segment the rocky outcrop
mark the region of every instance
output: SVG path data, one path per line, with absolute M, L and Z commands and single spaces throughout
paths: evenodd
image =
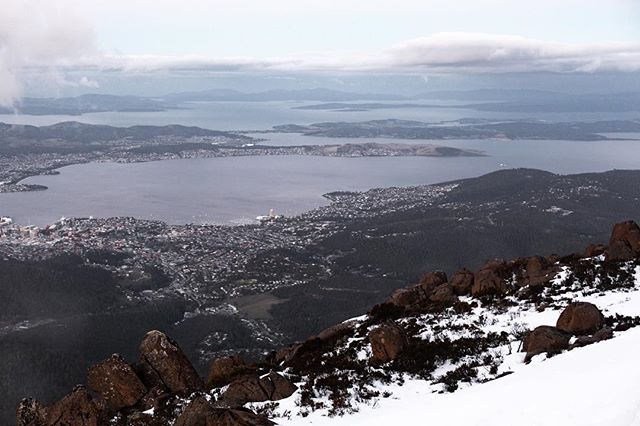
M 498 296 L 506 293 L 507 287 L 504 279 L 508 268 L 507 264 L 503 261 L 498 260 L 494 261 L 491 261 L 484 265 L 484 267 L 474 275 L 474 283 L 471 289 L 471 293 L 473 297 L 477 298 L 489 296 Z
M 594 333 L 603 327 L 604 323 L 604 316 L 596 306 L 587 302 L 574 302 L 567 306 L 563 311 L 557 321 L 556 327 L 566 332 L 576 335 L 586 335 Z
M 590 258 L 592 257 L 599 256 L 603 254 L 607 251 L 607 246 L 606 246 L 602 244 L 590 244 L 585 250 L 582 254 L 582 257 Z
M 336 340 L 342 336 L 347 334 L 353 330 L 356 321 L 349 320 L 327 328 L 318 333 L 316 337 L 322 341 L 325 342 Z
M 528 286 L 536 288 L 545 286 L 549 280 L 553 278 L 557 271 L 557 268 L 555 268 L 553 262 L 546 258 L 539 256 L 533 256 L 525 259 L 524 264 L 523 283 Z
M 584 254 L 559 257 L 526 257 L 507 262 L 498 260 L 488 262 L 476 272 L 461 269 L 448 279 L 443 272 L 428 273 L 416 285 L 394 292 L 389 300 L 373 308 L 368 315 L 327 328 L 306 340 L 275 351 L 263 360 L 247 364 L 238 356 L 219 358 L 212 362 L 207 380 L 208 390 L 177 343 L 158 330 L 149 332 L 140 345 L 139 361 L 132 366 L 116 355 L 91 367 L 86 380 L 92 393 L 81 386 L 48 408 L 31 399 L 24 399 L 16 409 L 17 426 L 85 425 L 150 426 L 173 424 L 180 426 L 233 426 L 273 424 L 266 418 L 241 407 L 246 403 L 276 401 L 292 396 L 300 388 L 295 399 L 308 407 L 317 406 L 313 396 L 319 388 L 335 403 L 353 398 L 351 392 L 367 380 L 388 380 L 397 373 L 428 375 L 447 363 L 473 357 L 485 371 L 498 371 L 496 361 L 487 350 L 511 345 L 522 333 L 522 328 L 504 329 L 498 333 L 486 330 L 483 314 L 503 315 L 519 305 L 541 311 L 570 299 L 578 285 L 589 291 L 626 291 L 635 286 L 634 265 L 617 264 L 631 253 L 637 258 L 638 228 L 632 221 L 615 226 L 611 246 L 606 252 L 606 258 L 585 258 Z M 525 334 L 522 344 L 526 361 L 541 353 L 552 354 L 612 338 L 613 334 L 640 325 L 640 317 L 612 316 L 606 318 L 594 304 L 573 301 L 561 312 L 555 326 L 540 326 Z M 446 389 L 454 389 L 458 382 L 476 380 L 474 366 L 461 365 L 441 378 Z M 598 257 L 604 252 L 604 247 L 592 247 L 587 254 Z M 370 398 L 371 392 L 364 385 L 361 397 Z M 561 268 L 568 271 L 551 282 Z
M 606 253 L 607 260 L 614 261 L 626 261 L 634 259 L 640 255 L 640 228 L 634 221 L 627 221 L 615 225 L 609 242 L 609 246 Z
M 204 396 L 199 396 L 192 401 L 176 419 L 174 426 L 270 426 L 275 424 L 265 417 L 257 415 L 250 411 L 242 408 L 234 409 L 216 408 L 211 405 Z
M 572 347 L 581 347 L 596 343 L 601 341 L 606 340 L 613 338 L 614 334 L 612 328 L 604 327 L 596 332 L 590 336 L 579 336 L 571 346 Z
M 588 302 L 572 302 L 561 313 L 557 321 L 556 327 L 548 326 L 539 326 L 525 336 L 523 343 L 523 351 L 526 352 L 525 362 L 527 362 L 534 356 L 542 353 L 555 354 L 567 349 L 571 349 L 588 345 L 612 338 L 614 330 L 604 326 L 604 317 L 598 307 Z M 571 343 L 572 336 L 579 336 Z
M 397 358 L 400 354 L 408 345 L 408 341 L 404 331 L 401 327 L 395 324 L 385 324 L 369 332 L 368 336 L 372 352 L 372 362 L 377 363 L 383 363 L 391 361 Z
M 429 297 L 430 302 L 437 304 L 444 305 L 450 305 L 456 302 L 458 298 L 450 285 L 445 283 L 435 288 Z
M 83 386 L 77 386 L 70 394 L 46 409 L 46 418 L 45 425 L 48 426 L 66 425 L 71 426 L 101 426 L 105 424 L 104 414 L 94 399 Z
M 451 278 L 449 282 L 453 291 L 456 295 L 461 296 L 469 295 L 473 286 L 474 282 L 474 273 L 465 268 L 463 268 L 455 273 Z
M 433 290 L 437 287 L 448 282 L 446 272 L 440 271 L 436 271 L 425 274 L 420 280 L 419 283 L 424 290 L 428 292 Z
M 232 382 L 221 396 L 219 404 L 231 407 L 239 407 L 249 402 L 275 401 L 290 397 L 298 388 L 290 381 L 278 373 L 272 372 L 262 378 L 254 377 L 243 377 Z
M 149 372 L 148 376 L 152 376 L 154 372 L 160 381 L 171 393 L 180 394 L 185 394 L 194 391 L 203 389 L 203 382 L 191 364 L 186 356 L 177 344 L 160 331 L 155 330 L 148 332 L 140 345 L 139 350 L 140 353 L 139 360 L 144 370 L 145 366 Z
M 207 380 L 207 387 L 219 387 L 227 385 L 237 376 L 251 371 L 251 369 L 238 354 L 234 356 L 225 357 L 214 360 L 210 368 Z
M 390 304 L 412 310 L 423 310 L 431 308 L 437 308 L 455 303 L 458 299 L 452 287 L 447 281 L 447 276 L 444 272 L 438 271 L 424 275 L 418 284 L 410 287 L 397 290 L 393 293 L 389 300 Z
M 245 409 L 214 408 L 202 394 L 202 381 L 189 361 L 177 344 L 160 331 L 150 331 L 140 345 L 140 362 L 134 366 L 127 363 L 117 354 L 89 368 L 86 380 L 93 393 L 88 392 L 83 386 L 78 386 L 70 394 L 48 407 L 44 407 L 37 401 L 28 398 L 19 403 L 16 413 L 16 425 L 22 426 L 99 426 L 110 424 L 121 426 L 157 426 L 169 424 L 200 425 L 220 425 L 237 426 L 274 424 L 265 418 Z M 296 389 L 295 385 L 277 373 L 272 373 L 260 378 L 255 377 L 258 388 L 262 393 L 256 401 L 284 398 L 291 395 Z M 212 367 L 212 378 L 224 381 L 237 373 L 236 369 L 248 367 L 239 358 L 217 360 Z M 194 398 L 192 403 L 183 408 L 185 398 Z M 247 401 L 253 400 L 249 394 Z
M 41 426 L 45 425 L 46 414 L 43 406 L 38 401 L 31 398 L 26 398 L 19 403 L 16 412 L 16 426 Z
M 294 362 L 299 361 L 303 358 L 309 358 L 321 351 L 325 348 L 330 347 L 340 338 L 352 332 L 355 324 L 355 321 L 345 321 L 336 325 L 326 328 L 316 335 L 311 337 L 305 341 L 300 343 L 296 343 L 277 350 L 272 355 L 272 362 L 277 365 L 283 365 L 287 366 Z
M 146 388 L 143 384 L 130 365 L 125 362 L 119 355 L 113 355 L 111 358 L 95 365 L 88 370 L 87 379 L 88 386 L 99 395 L 100 395 L 110 409 L 116 411 L 126 407 L 130 407 L 136 404 L 146 393 Z
M 571 334 L 552 326 L 539 326 L 525 336 L 523 343 L 523 351 L 526 352 L 525 362 L 529 362 L 533 356 L 543 353 L 553 354 L 558 353 L 569 348 L 569 343 L 571 336 Z

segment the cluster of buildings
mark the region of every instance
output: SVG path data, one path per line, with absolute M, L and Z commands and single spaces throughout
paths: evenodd
M 279 217 L 272 212 L 259 224 L 238 226 L 201 225 L 169 225 L 163 222 L 123 217 L 104 219 L 63 219 L 49 226 L 38 228 L 13 224 L 8 218 L 3 219 L 0 237 L 0 259 L 32 260 L 52 257 L 65 253 L 71 253 L 82 256 L 86 262 L 112 271 L 125 277 L 143 276 L 150 266 L 159 270 L 172 282 L 164 291 L 176 291 L 190 299 L 218 301 L 241 294 L 262 293 L 279 287 L 297 285 L 333 272 L 332 256 L 318 255 L 315 245 L 334 234 L 347 230 L 349 221 L 414 207 L 421 203 L 432 203 L 449 190 L 450 186 L 425 187 L 377 189 L 361 193 L 349 193 L 333 198 L 331 204 L 292 218 Z M 118 253 L 122 260 L 118 262 L 103 261 L 91 254 L 96 252 Z M 299 261 L 301 254 L 305 261 Z

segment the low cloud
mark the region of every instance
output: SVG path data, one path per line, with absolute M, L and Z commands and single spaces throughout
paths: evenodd
M 198 70 L 215 72 L 250 71 L 314 71 L 319 72 L 366 71 L 424 73 L 455 73 L 459 74 L 529 72 L 589 73 L 605 71 L 631 72 L 640 70 L 640 43 L 573 44 L 548 42 L 516 36 L 473 33 L 440 33 L 431 36 L 406 41 L 373 54 L 363 55 L 356 52 L 348 54 L 310 54 L 294 56 L 262 58 L 242 57 L 213 58 L 202 56 L 114 55 L 77 58 L 67 63 L 69 68 L 80 67 L 116 71 Z
M 93 34 L 89 25 L 80 19 L 34 0 L 6 0 L 0 20 L 0 104 L 13 105 L 22 93 L 21 79 L 22 71 L 27 68 L 55 76 L 53 83 L 62 86 L 98 88 L 98 83 L 86 77 L 69 80 L 55 70 L 72 71 L 71 75 L 95 75 L 95 71 L 152 73 L 159 71 L 183 70 L 201 72 L 374 72 L 409 73 L 421 75 L 448 74 L 543 72 L 571 73 L 630 72 L 640 71 L 640 43 L 569 44 L 544 41 L 515 36 L 474 33 L 440 33 L 403 42 L 367 55 L 353 52 L 347 54 L 317 53 L 279 57 L 215 57 L 187 55 L 170 56 L 102 54 L 93 49 Z
M 406 41 L 395 46 L 385 52 L 387 65 L 399 69 L 421 69 L 427 71 L 456 72 L 529 72 L 542 71 L 561 72 L 636 71 L 640 70 L 640 43 L 567 44 L 548 42 L 514 36 L 468 33 L 440 33 L 433 36 Z
M 51 73 L 60 61 L 69 61 L 93 52 L 93 33 L 90 25 L 68 8 L 62 7 L 54 1 L 22 0 L 3 0 L 0 15 L 0 105 L 11 106 L 17 102 L 23 92 L 23 72 L 27 67 L 36 66 L 45 67 L 47 72 Z

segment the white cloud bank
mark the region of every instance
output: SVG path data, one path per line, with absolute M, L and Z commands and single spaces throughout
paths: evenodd
M 540 71 L 563 72 L 630 71 L 640 71 L 640 43 L 567 44 L 546 42 L 514 36 L 468 33 L 442 33 L 431 36 L 412 40 L 399 44 L 386 52 L 388 65 L 403 69 L 419 69 L 450 72 L 458 70 L 465 72 L 521 72 Z
M 54 76 L 52 83 L 62 86 L 97 88 L 98 83 L 85 77 L 75 81 L 68 80 L 54 70 L 96 70 L 148 72 L 167 70 L 179 70 L 268 72 L 273 71 L 336 72 L 386 72 L 428 74 L 433 73 L 487 73 L 532 72 L 589 73 L 605 71 L 631 72 L 640 71 L 640 43 L 604 43 L 600 44 L 556 43 L 515 36 L 477 33 L 440 33 L 403 42 L 388 48 L 365 54 L 358 52 L 344 53 L 310 53 L 280 57 L 214 57 L 185 55 L 165 56 L 104 54 L 94 48 L 94 36 L 91 21 L 79 7 L 68 7 L 75 2 L 35 0 L 2 0 L 0 19 L 0 105 L 13 105 L 21 95 L 24 70 L 40 72 Z
M 89 56 L 58 63 L 69 68 L 87 68 L 122 71 L 192 70 L 229 71 L 368 71 L 434 73 L 494 73 L 546 71 L 564 73 L 614 71 L 625 72 L 640 71 L 640 43 L 569 44 L 548 42 L 516 36 L 475 33 L 440 33 L 430 36 L 406 41 L 373 54 L 334 54 L 324 53 L 265 58 L 239 57 L 214 58 L 202 56 L 114 55 Z

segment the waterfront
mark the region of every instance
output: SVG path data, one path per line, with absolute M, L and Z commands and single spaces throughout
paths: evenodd
M 365 190 L 370 188 L 426 184 L 476 176 L 503 168 L 529 167 L 560 173 L 575 173 L 637 168 L 640 163 L 640 141 L 473 140 L 448 140 L 430 141 L 410 140 L 411 144 L 428 143 L 484 151 L 488 157 L 429 158 L 425 157 L 340 158 L 293 156 L 281 157 L 196 158 L 128 164 L 102 163 L 80 164 L 61 168 L 59 175 L 32 176 L 21 183 L 48 186 L 46 191 L 0 194 L 0 215 L 14 217 L 19 224 L 47 225 L 62 217 L 101 217 L 124 216 L 162 220 L 172 224 L 195 223 L 235 224 L 255 223 L 255 216 L 267 214 L 272 207 L 279 214 L 294 215 L 326 203 L 323 193 L 340 190 Z M 463 117 L 498 117 L 506 114 L 447 108 L 420 108 L 341 112 L 291 109 L 304 103 L 297 102 L 216 102 L 190 105 L 191 109 L 147 113 L 133 112 L 96 113 L 79 116 L 0 116 L 0 121 L 41 125 L 68 120 L 124 126 L 135 124 L 160 125 L 172 123 L 200 126 L 213 129 L 268 129 L 274 125 L 288 123 L 301 124 L 336 120 L 353 121 L 389 118 L 429 121 L 453 120 Z M 375 142 L 382 143 L 409 142 L 395 139 L 340 138 L 312 137 L 291 133 L 253 133 L 249 136 L 268 139 L 262 144 L 281 146 L 336 144 Z M 597 118 L 592 114 L 555 114 L 555 120 L 592 120 Z M 609 114 L 600 114 L 600 118 L 607 119 Z M 627 133 L 622 137 L 638 137 Z M 546 118 L 538 113 L 534 118 Z M 531 115 L 510 114 L 514 117 Z
M 453 157 L 449 158 L 415 157 L 340 158 L 295 156 L 238 157 L 174 160 L 127 164 L 93 163 L 63 167 L 58 175 L 30 177 L 22 182 L 29 184 L 40 184 L 49 187 L 47 191 L 0 194 L 0 214 L 13 217 L 18 223 L 44 225 L 53 222 L 62 216 L 87 217 L 133 216 L 138 218 L 162 220 L 173 224 L 192 223 L 242 224 L 253 223 L 256 215 L 267 214 L 272 207 L 278 214 L 293 215 L 327 203 L 321 194 L 339 190 L 365 190 L 369 188 L 426 184 L 476 176 L 502 168 L 530 167 L 558 173 L 575 173 L 636 168 L 640 161 L 639 141 L 609 141 L 587 142 L 565 141 L 468 141 L 446 141 L 447 145 L 463 148 L 482 149 L 488 157 Z M 326 142 L 319 138 L 297 136 L 298 139 Z M 295 136 L 284 135 L 287 142 Z

